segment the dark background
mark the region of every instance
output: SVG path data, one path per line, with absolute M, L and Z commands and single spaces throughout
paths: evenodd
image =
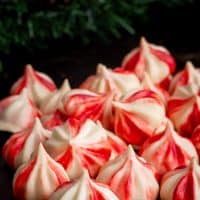
M 105 44 L 98 40 L 93 40 L 93 42 L 87 45 L 84 45 L 76 41 L 68 41 L 62 38 L 55 42 L 50 43 L 48 49 L 42 50 L 36 50 L 30 53 L 19 47 L 14 47 L 8 55 L 0 54 L 1 59 L 3 60 L 4 66 L 3 70 L 0 74 L 0 97 L 3 98 L 9 94 L 9 89 L 14 82 L 23 72 L 24 64 L 31 63 L 34 67 L 36 69 L 46 73 L 54 79 L 58 86 L 62 83 L 63 79 L 67 77 L 70 81 L 72 87 L 76 87 L 90 74 L 95 72 L 96 65 L 100 62 L 105 64 L 110 67 L 120 66 L 121 61 L 124 55 L 137 45 L 141 36 L 145 36 L 149 42 L 166 46 L 171 52 L 177 60 L 177 70 L 182 69 L 186 61 L 189 60 L 193 61 L 196 66 L 200 66 L 200 32 L 199 28 L 200 14 L 200 4 L 197 0 L 195 3 L 185 6 L 181 6 L 174 8 L 164 8 L 155 4 L 150 13 L 151 18 L 147 24 L 136 24 L 137 34 L 133 36 L 124 32 L 119 40 L 115 39 L 109 43 Z M 6 166 L 1 156 L 0 157 L 0 199 L 7 200 L 12 200 L 12 181 L 13 171 Z M 10 134 L 4 132 L 0 132 L 0 149 Z

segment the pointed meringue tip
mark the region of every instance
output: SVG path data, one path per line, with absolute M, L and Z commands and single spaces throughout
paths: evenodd
M 127 153 L 130 155 L 134 154 L 135 156 L 135 152 L 131 144 L 129 144 L 127 148 Z
M 61 86 L 61 90 L 64 89 L 67 91 L 71 90 L 71 87 L 68 79 L 67 78 L 65 79 L 64 80 Z
M 82 172 L 82 173 L 81 177 L 84 178 L 90 178 L 88 170 L 84 168 Z
M 33 71 L 33 66 L 30 64 L 26 64 L 25 67 L 25 71 L 28 72 L 29 71 Z
M 143 35 L 140 40 L 140 45 L 142 46 L 146 46 L 148 43 L 145 37 Z
M 103 63 L 98 63 L 97 66 L 97 73 L 102 73 L 107 70 L 107 69 L 106 65 L 102 64 Z
M 36 117 L 34 121 L 34 125 L 32 126 L 42 126 L 42 124 L 39 118 L 40 117 Z
M 188 69 L 194 69 L 195 68 L 192 62 L 191 61 L 187 61 L 185 66 L 187 70 Z

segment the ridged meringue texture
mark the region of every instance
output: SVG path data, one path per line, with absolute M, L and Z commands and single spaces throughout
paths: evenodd
M 170 118 L 179 134 L 180 134 L 186 137 L 191 137 L 191 135 L 193 131 L 200 123 L 200 96 L 198 95 L 197 88 L 192 84 L 188 84 L 187 86 L 183 87 L 177 87 L 176 91 L 173 96 L 169 99 L 167 109 L 167 114 L 169 118 Z
M 179 167 L 188 165 L 193 157 L 195 157 L 198 161 L 198 155 L 193 144 L 192 143 L 189 139 L 183 137 L 176 133 L 170 121 L 169 120 L 166 128 L 165 131 L 161 134 L 153 136 L 146 141 L 142 146 L 140 150 L 139 155 L 143 157 L 146 161 L 153 165 L 161 176 L 167 172 L 167 171 L 172 170 Z
M 144 76 L 144 72 L 149 73 L 147 74 L 151 77 L 150 78 L 155 84 L 159 84 L 161 87 L 168 88 L 168 86 L 170 78 L 170 74 L 171 74 L 175 71 L 176 65 L 174 58 L 173 58 L 167 50 L 163 47 L 150 44 L 146 41 L 144 37 L 142 37 L 140 42 L 140 46 L 137 48 L 132 50 L 131 52 L 126 55 L 122 62 L 122 66 L 124 69 L 133 71 L 139 78 L 141 80 L 142 80 Z
M 197 88 L 196 91 L 198 95 L 200 88 L 200 70 L 194 66 L 191 62 L 188 61 L 186 64 L 184 69 L 176 74 L 172 80 L 170 84 L 170 86 L 169 91 L 171 95 L 177 94 L 176 93 L 177 88 L 184 87 L 188 87 L 186 86 L 190 84 L 194 85 L 192 86 Z
M 34 159 L 25 164 L 20 167 L 19 167 L 14 176 L 13 185 L 14 196 L 21 200 L 47 200 L 51 194 L 55 191 L 55 189 L 65 182 L 70 180 L 69 179 L 67 174 L 65 171 L 62 166 L 51 158 L 47 153 L 42 145 L 43 144 L 39 144 L 38 152 Z
M 191 137 L 191 140 L 195 147 L 199 156 L 200 156 L 200 125 L 198 125 L 194 130 Z
M 35 117 L 39 116 L 40 115 L 38 110 L 28 96 L 27 89 L 25 89 L 18 95 L 16 95 L 10 96 L 0 101 L 0 130 L 5 131 L 11 132 L 13 133 L 24 129 L 30 126 L 31 126 L 34 121 Z
M 191 163 L 186 167 L 170 171 L 171 172 L 166 173 L 161 182 L 160 195 L 161 200 L 199 200 L 200 198 L 200 183 L 199 185 L 200 179 L 200 167 L 197 162 L 196 159 L 192 159 Z
M 112 107 L 113 93 L 102 94 L 93 92 L 85 89 L 74 89 L 67 93 L 63 99 L 64 109 L 68 117 L 71 117 L 79 119 L 82 122 L 89 118 L 95 121 L 101 121 L 101 122 L 105 128 L 111 128 L 112 111 Z
M 62 86 L 57 90 L 51 93 L 45 98 L 44 99 L 40 106 L 40 110 L 41 110 L 43 114 L 51 114 L 57 110 L 62 111 L 64 112 L 63 103 L 62 105 L 62 100 L 64 96 L 67 92 L 71 90 L 71 88 L 68 79 L 65 79 L 63 82 Z
M 87 119 L 78 129 L 77 124 L 73 125 L 74 121 L 69 121 L 62 127 L 56 127 L 53 131 L 52 135 L 49 140 L 45 141 L 45 146 L 48 152 L 57 162 L 61 163 L 69 175 L 71 179 L 78 177 L 82 173 L 83 169 L 87 169 L 92 177 L 96 176 L 100 168 L 112 157 L 114 157 L 126 149 L 126 146 L 119 138 L 120 142 L 110 135 L 108 136 L 107 130 L 103 129 L 102 127 L 91 120 Z M 123 144 L 124 146 L 119 147 Z
M 118 196 L 120 200 L 156 200 L 159 192 L 159 186 L 155 177 L 154 172 L 152 168 L 148 163 L 138 156 L 135 153 L 131 145 L 129 145 L 127 151 L 126 151 L 118 157 L 110 161 L 103 166 L 98 175 L 96 179 L 98 181 L 106 184 L 110 186 L 111 190 Z
M 86 89 L 96 92 L 102 93 L 113 92 L 117 97 L 121 97 L 122 96 L 128 92 L 137 90 L 142 88 L 141 87 L 140 82 L 136 75 L 131 72 L 124 70 L 121 68 L 109 69 L 105 66 L 101 64 L 97 64 L 97 70 L 96 75 L 89 76 L 81 85 L 80 87 Z
M 162 101 L 158 95 L 154 92 L 150 90 L 141 90 L 137 92 L 120 101 L 114 101 L 113 104 L 114 117 L 113 118 L 114 129 L 115 133 L 129 143 L 138 146 L 142 145 L 146 139 L 150 137 L 163 131 L 166 125 L 165 107 Z
M 11 136 L 7 141 L 3 147 L 3 156 L 4 158 L 10 166 L 16 168 L 20 166 L 22 164 L 28 162 L 31 158 L 37 151 L 39 144 L 49 138 L 51 134 L 51 132 L 43 128 L 42 124 L 38 118 L 36 118 L 35 121 L 32 126 L 26 129 L 16 133 Z
M 59 126 L 65 123 L 68 118 L 67 115 L 59 110 L 56 110 L 56 111 L 50 114 L 43 115 L 41 118 L 41 123 L 42 121 L 43 126 L 49 130 L 53 130 L 56 126 Z
M 26 87 L 30 96 L 34 102 L 35 102 L 38 106 L 41 102 L 47 95 L 55 90 L 56 90 L 56 86 L 51 78 L 45 74 L 34 70 L 32 66 L 30 64 L 25 66 L 24 75 L 17 80 L 16 83 L 14 83 L 10 91 L 11 94 L 18 94 Z
M 49 154 L 58 162 L 63 166 L 71 178 L 75 178 L 79 176 L 82 172 L 84 168 L 88 169 L 91 176 L 95 176 L 98 172 L 98 171 L 111 156 L 111 150 L 110 145 L 107 138 L 106 131 L 101 127 L 97 125 L 91 120 L 87 120 L 80 128 L 78 132 L 74 131 L 74 130 L 71 124 L 65 124 L 65 127 L 59 127 L 55 128 L 50 139 L 46 141 L 45 146 Z
M 56 190 L 50 198 L 49 200 L 119 200 L 119 199 L 110 189 L 107 185 L 103 184 L 91 179 L 89 176 L 88 171 L 84 170 L 81 176 L 75 180 L 65 183 Z

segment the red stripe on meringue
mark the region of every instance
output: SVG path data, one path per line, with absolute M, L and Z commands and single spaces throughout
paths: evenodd
M 52 82 L 43 78 L 43 77 L 35 72 L 36 73 L 34 73 L 38 80 L 50 91 L 54 91 L 56 88 L 55 84 Z
M 13 167 L 15 166 L 15 162 L 16 158 L 20 152 L 22 148 L 23 147 L 27 137 L 30 135 L 28 134 L 23 134 L 20 132 L 15 134 L 10 137 L 3 147 L 2 153 L 4 158 L 11 167 Z
M 134 52 L 130 53 L 130 56 L 128 60 L 127 59 L 123 66 L 123 68 L 127 70 L 134 71 L 136 65 L 141 55 L 140 50 L 137 51 L 139 52 Z
M 30 174 L 31 174 L 31 172 L 33 168 L 36 161 L 34 160 L 27 166 L 29 167 L 27 167 L 21 171 L 19 177 L 18 175 L 14 183 L 13 188 L 14 194 L 18 199 L 22 200 L 26 200 L 26 192 L 25 194 L 26 189 L 25 187 Z
M 64 168 L 65 169 L 67 169 L 72 161 L 73 159 L 73 151 L 72 153 L 73 150 L 71 146 L 69 146 L 62 156 L 57 159 L 56 161 L 60 163 Z
M 192 174 L 192 171 L 190 171 L 186 176 L 182 177 L 180 181 L 178 183 L 174 191 L 173 196 L 173 200 L 192 200 L 196 199 L 195 196 L 195 191 L 194 191 L 195 189 L 194 178 Z
M 169 68 L 170 74 L 174 73 L 174 72 L 176 68 L 176 63 L 174 59 L 168 52 L 159 50 L 157 49 L 155 49 L 150 46 L 149 45 L 151 53 L 162 61 L 167 64 Z

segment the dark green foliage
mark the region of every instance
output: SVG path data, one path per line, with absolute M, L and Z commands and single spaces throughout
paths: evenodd
M 136 19 L 145 20 L 148 18 L 148 10 L 152 3 L 157 2 L 167 6 L 176 6 L 183 3 L 189 3 L 194 0 L 112 0 L 75 0 L 67 1 L 67 3 L 57 3 L 57 1 L 50 3 L 47 1 L 9 0 L 0 1 L 0 52 L 9 53 L 10 49 L 14 46 L 24 47 L 28 49 L 35 48 L 40 48 L 47 47 L 48 42 L 54 40 L 64 37 L 70 40 L 78 39 L 84 43 L 90 43 L 93 37 L 97 37 L 107 42 L 113 38 L 120 38 L 122 31 L 124 31 L 133 34 L 135 33 L 134 24 Z

